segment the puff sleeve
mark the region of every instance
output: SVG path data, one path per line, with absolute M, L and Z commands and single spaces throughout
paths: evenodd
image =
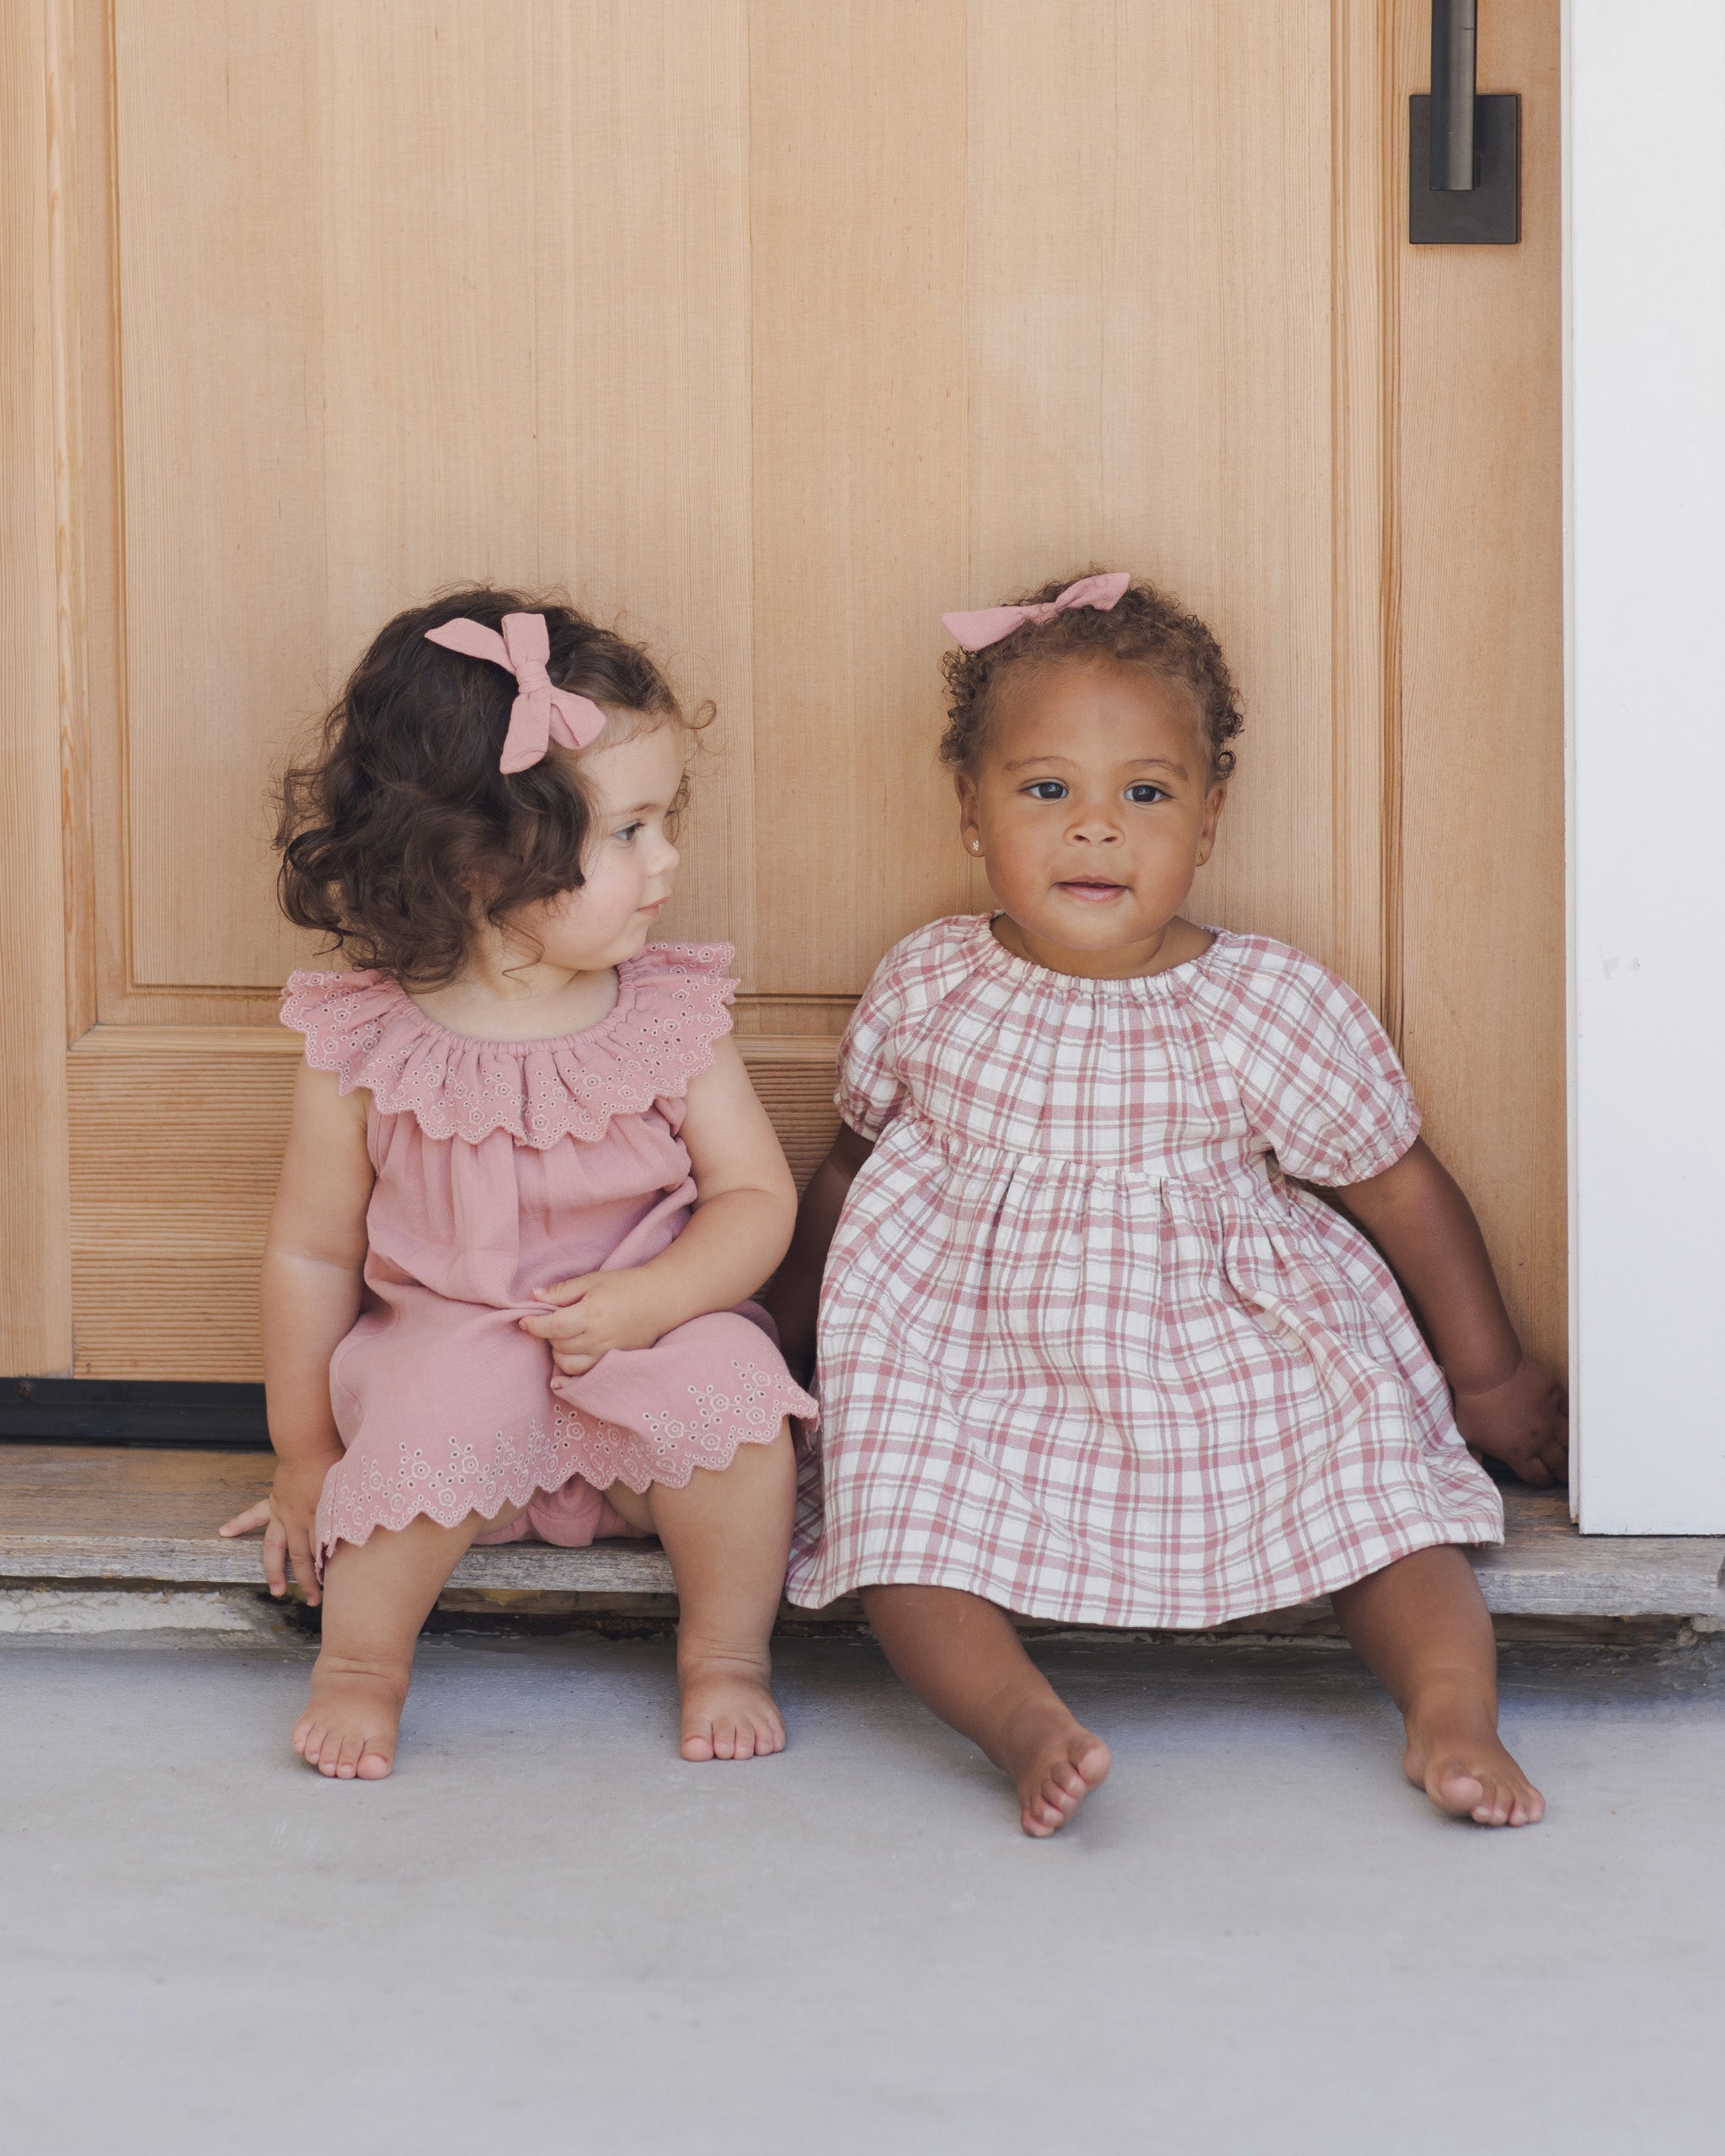
M 896 948 L 881 962 L 852 1017 L 840 1046 L 836 1103 L 844 1123 L 867 1140 L 876 1141 L 903 1107 L 906 1093 L 895 1062 L 895 1038 L 905 1009 L 899 952 Z
M 1354 990 L 1306 955 L 1263 939 L 1240 939 L 1236 964 L 1218 970 L 1218 1006 L 1211 1015 L 1253 1131 L 1265 1140 L 1285 1173 L 1327 1187 L 1348 1186 L 1383 1172 L 1402 1158 L 1418 1138 L 1422 1118 L 1411 1086 L 1381 1026 Z

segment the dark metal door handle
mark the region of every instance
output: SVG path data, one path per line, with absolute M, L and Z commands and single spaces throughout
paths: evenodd
M 1429 186 L 1439 192 L 1471 192 L 1476 186 L 1477 0 L 1433 0 L 1431 13 Z
M 1520 99 L 1518 93 L 1477 94 L 1477 0 L 1431 0 L 1430 93 L 1410 98 L 1409 154 L 1409 239 L 1415 244 L 1514 244 L 1519 241 Z

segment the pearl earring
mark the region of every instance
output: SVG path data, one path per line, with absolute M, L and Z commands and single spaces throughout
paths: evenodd
M 970 850 L 975 853 L 980 851 L 980 840 L 972 840 Z

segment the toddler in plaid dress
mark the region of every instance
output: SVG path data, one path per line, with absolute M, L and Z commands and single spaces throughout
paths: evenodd
M 772 1294 L 793 1351 L 808 1348 L 817 1279 L 822 1435 L 806 1476 L 788 1593 L 810 1607 L 857 1589 L 893 1662 L 927 1701 L 1014 1775 L 1027 1833 L 1055 1832 L 1107 1772 L 1108 1755 L 1028 1661 L 1006 1613 L 1122 1626 L 1200 1628 L 1329 1593 L 1348 1636 L 1391 1688 L 1407 1721 L 1407 1770 L 1445 1809 L 1486 1824 L 1529 1824 L 1543 1803 L 1496 1736 L 1493 1630 L 1461 1545 L 1502 1540 L 1503 1506 L 1465 1437 L 1542 1484 L 1565 1470 L 1562 1391 L 1521 1356 L 1466 1200 L 1419 1139 L 1419 1113 L 1390 1043 L 1359 997 L 1310 957 L 1265 938 L 1193 926 L 1178 910 L 1213 841 L 1240 721 L 1231 680 L 1209 632 L 1163 596 L 1116 572 L 948 622 L 958 640 L 945 756 L 956 769 L 966 844 L 985 857 L 1002 910 L 935 922 L 889 953 L 852 1019 L 840 1058 L 841 1138 L 805 1198 L 797 1241 Z

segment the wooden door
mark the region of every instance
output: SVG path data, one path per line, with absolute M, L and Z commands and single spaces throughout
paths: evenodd
M 284 749 L 388 612 L 451 579 L 558 584 L 649 639 L 689 695 L 717 702 L 672 933 L 730 937 L 745 979 L 739 1031 L 800 1167 L 825 1143 L 835 1037 L 883 949 L 929 917 L 987 903 L 935 763 L 942 612 L 1092 562 L 1162 579 L 1215 624 L 1244 687 L 1250 729 L 1201 915 L 1295 940 L 1353 979 L 1402 1041 L 1440 1149 L 1477 1199 L 1519 1318 L 1544 1353 L 1562 1357 L 1564 1313 L 1557 0 L 1500 0 L 1487 13 L 1480 82 L 1524 94 L 1525 237 L 1517 248 L 1411 249 L 1405 242 L 1406 94 L 1425 83 L 1427 10 L 1411 0 L 3 0 L 7 256 L 0 302 L 6 488 L 0 954 L 5 970 L 0 1370 L 188 1379 L 256 1375 L 255 1270 L 298 1043 L 274 1023 L 276 987 L 312 952 L 273 909 L 266 788 Z

